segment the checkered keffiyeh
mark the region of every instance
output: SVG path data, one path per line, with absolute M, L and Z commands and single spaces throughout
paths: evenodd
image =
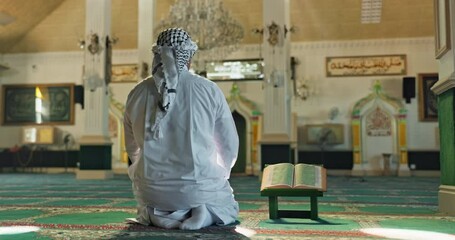
M 180 45 L 190 38 L 190 37 L 184 30 L 177 28 L 169 28 L 159 34 L 157 41 L 157 45 L 162 46 L 166 45 L 171 47 Z
M 177 61 L 177 68 L 179 72 L 183 71 L 187 67 L 188 63 L 193 56 L 197 49 L 196 43 L 192 42 L 190 36 L 184 30 L 177 28 L 171 28 L 162 32 L 158 37 L 156 45 L 162 47 L 166 47 L 174 49 L 175 53 L 175 57 Z
M 152 119 L 152 131 L 155 137 L 161 137 L 162 135 L 159 129 L 159 124 L 162 119 L 170 109 L 174 101 L 176 92 L 176 88 L 178 84 L 180 73 L 184 71 L 188 71 L 188 64 L 191 59 L 197 50 L 197 45 L 193 42 L 188 34 L 184 30 L 177 28 L 171 28 L 165 30 L 159 34 L 156 45 L 153 48 L 154 57 L 152 67 L 152 75 L 157 89 L 160 96 L 158 103 L 159 110 L 157 110 L 154 119 Z

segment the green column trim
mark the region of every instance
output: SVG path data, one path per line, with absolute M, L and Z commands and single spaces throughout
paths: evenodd
M 80 170 L 111 170 L 112 155 L 111 157 L 112 150 L 111 143 L 106 145 L 80 145 L 79 161 L 80 165 Z
M 441 185 L 450 185 L 455 186 L 455 109 L 455 99 L 454 95 L 455 89 L 452 88 L 438 95 L 438 114 L 440 133 L 440 154 L 441 176 Z

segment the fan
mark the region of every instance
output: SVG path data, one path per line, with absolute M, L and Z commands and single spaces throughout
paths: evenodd
M 75 144 L 75 141 L 73 136 L 69 133 L 65 135 L 63 139 L 63 144 L 65 145 L 65 149 L 67 149 L 67 150 Z
M 325 146 L 329 144 L 334 144 L 332 143 L 336 142 L 336 136 L 334 132 L 331 128 L 327 127 L 322 127 L 319 131 L 317 135 L 318 143 L 321 149 L 325 147 Z
M 319 131 L 317 135 L 318 143 L 318 145 L 321 151 L 321 163 L 324 167 L 324 151 L 327 145 L 331 145 L 336 143 L 336 135 L 333 130 L 329 127 L 322 127 Z
M 340 113 L 339 108 L 337 107 L 332 107 L 329 112 L 328 114 L 328 118 L 332 121 L 336 119 Z
M 63 143 L 65 147 L 65 153 L 64 157 L 65 163 L 65 173 L 67 172 L 68 166 L 68 151 L 75 143 L 74 137 L 69 133 L 67 133 L 63 138 Z

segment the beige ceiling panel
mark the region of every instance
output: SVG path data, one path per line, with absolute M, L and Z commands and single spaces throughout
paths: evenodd
M 0 26 L 0 52 L 4 52 L 9 50 L 13 44 L 20 40 L 25 34 L 36 26 L 65 0 L 0 0 L 0 10 L 12 16 L 15 20 L 11 23 L 5 26 Z
M 361 0 L 290 0 L 291 25 L 298 30 L 290 36 L 293 41 L 323 41 L 384 38 L 401 38 L 434 36 L 433 9 L 433 0 L 383 0 L 381 22 L 377 24 L 360 24 L 361 6 Z M 13 53 L 26 52 L 57 51 L 78 51 L 77 41 L 85 36 L 85 0 L 0 0 L 0 10 L 12 15 L 17 20 L 7 26 L 0 26 L 0 53 L 9 52 Z M 137 0 L 112 0 L 112 34 L 119 38 L 119 42 L 115 45 L 113 49 L 132 49 L 137 48 L 137 27 L 138 11 Z M 239 20 L 244 28 L 244 43 L 259 43 L 263 40 L 260 35 L 251 33 L 253 28 L 264 28 L 263 17 L 263 0 L 223 0 L 224 6 L 231 14 L 235 18 Z M 155 23 L 167 17 L 171 6 L 176 0 L 158 0 L 156 4 Z
M 115 49 L 132 49 L 137 48 L 138 34 L 138 5 L 137 0 L 112 0 L 111 31 L 112 36 L 118 38 L 118 42 L 112 47 Z

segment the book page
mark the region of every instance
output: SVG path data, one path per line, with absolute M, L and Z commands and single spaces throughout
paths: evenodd
M 295 171 L 294 188 L 300 188 L 317 189 L 319 190 L 326 191 L 326 169 L 321 166 L 306 164 L 297 164 L 295 167 Z
M 264 168 L 261 185 L 261 190 L 268 188 L 288 188 L 292 187 L 293 183 L 293 178 L 294 166 L 289 163 L 281 163 L 277 164 L 269 165 Z

